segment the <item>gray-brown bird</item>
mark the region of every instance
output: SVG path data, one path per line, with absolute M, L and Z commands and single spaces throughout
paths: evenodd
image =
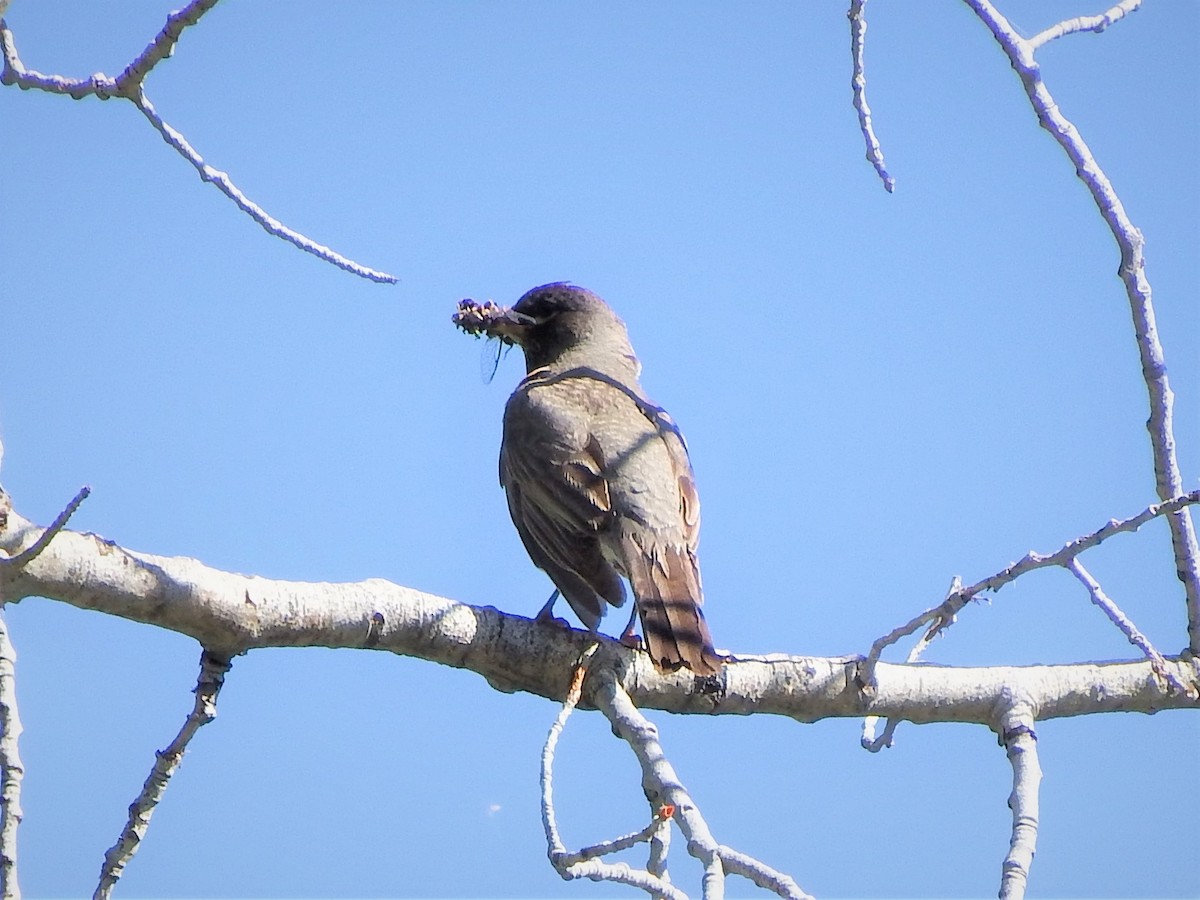
M 718 672 L 723 662 L 714 649 L 702 611 L 702 588 L 696 554 L 701 509 L 683 436 L 667 414 L 648 400 L 638 381 L 641 368 L 621 319 L 594 293 L 567 283 L 553 283 L 529 290 L 511 309 L 463 300 L 453 320 L 466 330 L 518 344 L 524 352 L 528 373 L 506 403 L 499 471 L 512 519 L 533 562 L 546 572 L 586 627 L 595 631 L 607 605 L 620 606 L 625 602 L 624 576 L 632 587 L 647 649 L 657 666 L 671 671 L 683 666 L 702 676 Z M 633 617 L 623 637 L 632 635 Z

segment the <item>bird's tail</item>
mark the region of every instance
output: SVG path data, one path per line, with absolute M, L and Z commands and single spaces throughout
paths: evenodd
M 672 670 L 685 666 L 698 675 L 717 674 L 724 662 L 716 652 L 701 608 L 702 596 L 698 565 L 694 555 L 685 547 L 661 547 L 642 548 L 632 537 L 626 537 L 625 557 L 647 648 L 655 664 L 663 669 Z

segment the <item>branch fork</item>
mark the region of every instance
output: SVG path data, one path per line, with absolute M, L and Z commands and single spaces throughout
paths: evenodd
M 143 82 L 156 65 L 171 56 L 185 29 L 198 23 L 202 16 L 216 5 L 219 0 L 192 0 L 187 6 L 170 14 L 163 28 L 141 53 L 114 79 L 100 72 L 83 79 L 71 79 L 58 75 L 49 75 L 27 68 L 20 59 L 12 33 L 4 20 L 0 18 L 0 48 L 3 58 L 0 83 L 27 90 L 34 89 L 65 95 L 77 100 L 91 95 L 103 100 L 117 98 L 128 100 L 135 105 L 168 144 L 195 168 L 203 181 L 212 184 L 269 233 L 286 241 L 306 252 L 356 275 L 378 283 L 397 283 L 397 277 L 360 264 L 286 226 L 248 198 L 232 181 L 227 174 L 208 165 L 182 134 L 164 121 L 146 95 Z

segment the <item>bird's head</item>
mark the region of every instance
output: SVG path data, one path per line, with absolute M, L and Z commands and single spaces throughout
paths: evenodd
M 539 286 L 529 291 L 512 307 L 501 307 L 490 301 L 482 304 L 472 300 L 462 300 L 453 318 L 454 323 L 469 333 L 482 334 L 522 347 L 529 372 L 545 366 L 588 366 L 604 370 L 633 366 L 636 378 L 637 363 L 623 322 L 599 296 L 581 287 L 561 282 Z

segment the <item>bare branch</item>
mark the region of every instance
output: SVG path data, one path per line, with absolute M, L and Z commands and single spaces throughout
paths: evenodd
M 185 7 L 169 14 L 165 25 L 156 37 L 116 80 L 121 95 L 131 97 L 139 89 L 145 78 L 158 63 L 172 55 L 176 44 L 186 28 L 196 24 L 205 13 L 215 6 L 218 0 L 193 0 Z
M 16 655 L 3 614 L 3 604 L 0 602 L 0 897 L 4 900 L 17 900 L 21 895 L 18 882 L 17 859 L 17 832 L 22 819 L 21 792 L 24 770 L 19 751 L 19 737 L 23 730 L 18 710 L 15 685 L 15 671 Z
M 925 625 L 932 623 L 923 639 L 925 644 L 951 623 L 966 604 L 980 594 L 996 591 L 1030 571 L 1050 566 L 1065 567 L 1082 552 L 1098 545 L 1115 534 L 1135 531 L 1151 520 L 1163 515 L 1170 516 L 1189 506 L 1200 502 L 1200 489 L 1151 505 L 1136 515 L 1124 520 L 1111 520 L 1096 531 L 1068 542 L 1052 554 L 1040 554 L 1030 551 L 1026 556 L 997 573 L 970 586 L 951 593 L 941 604 L 926 610 L 874 642 L 866 658 L 865 683 L 870 684 L 871 667 L 885 648 Z
M 139 795 L 130 806 L 128 820 L 117 843 L 106 852 L 93 900 L 107 900 L 125 868 L 136 852 L 147 829 L 151 818 L 166 789 L 169 782 L 181 763 L 188 744 L 200 727 L 212 721 L 216 715 L 216 700 L 232 662 L 226 657 L 220 657 L 205 651 L 201 654 L 199 675 L 196 687 L 194 705 L 182 728 L 166 749 L 157 753 L 155 762 Z
M 50 542 L 65 526 L 74 513 L 85 499 L 90 495 L 91 488 L 85 484 L 56 518 L 29 547 L 11 557 L 5 557 L 0 553 L 0 566 L 8 566 L 16 569 L 22 567 L 38 556 L 48 546 Z
M 665 673 L 656 669 L 647 654 L 590 632 L 561 628 L 485 606 L 472 606 L 377 579 L 345 584 L 288 582 L 219 571 L 192 559 L 133 552 L 96 536 L 63 530 L 35 560 L 18 570 L 0 566 L 0 587 L 10 602 L 31 596 L 45 597 L 187 634 L 212 650 L 228 656 L 255 648 L 292 646 L 367 647 L 476 671 L 501 691 L 523 691 L 560 701 L 581 653 L 598 640 L 608 668 L 619 670 L 621 683 L 639 707 L 695 714 L 773 714 L 808 723 L 828 717 L 894 716 L 913 722 L 992 722 L 994 705 L 1004 688 L 1017 688 L 1037 699 L 1040 719 L 1100 712 L 1200 708 L 1200 701 L 1168 693 L 1158 684 L 1146 662 L 1030 666 L 961 667 L 876 663 L 876 687 L 867 699 L 858 686 L 862 657 L 734 656 L 719 678 L 695 678 L 685 671 Z M 42 530 L 11 510 L 0 524 L 0 550 L 19 554 Z M 1200 663 L 1167 659 L 1168 668 L 1186 685 L 1200 684 Z
M 394 283 L 398 280 L 395 276 L 363 266 L 312 240 L 281 223 L 248 198 L 230 179 L 228 174 L 207 164 L 181 133 L 162 120 L 144 92 L 139 91 L 132 100 L 168 144 L 195 168 L 203 181 L 213 184 L 266 231 L 323 260 L 361 277 L 380 283 Z
M 1105 540 L 1119 533 L 1136 531 L 1143 525 L 1160 516 L 1169 516 L 1190 505 L 1200 503 L 1200 490 L 1195 490 L 1149 506 L 1135 516 L 1122 520 L 1111 520 L 1092 533 L 1070 541 L 1052 554 L 1040 555 L 1031 551 L 1021 560 L 998 573 L 964 589 L 962 593 L 973 596 L 985 592 L 994 592 L 1029 571 L 1049 566 L 1063 566 L 1086 550 L 1099 545 Z
M 600 645 L 593 643 L 580 657 L 562 707 L 549 732 L 541 757 L 541 811 L 547 843 L 547 854 L 552 865 L 564 880 L 584 879 L 612 881 L 637 887 L 657 897 L 685 900 L 685 895 L 674 888 L 656 872 L 635 869 L 623 863 L 602 862 L 599 857 L 619 852 L 651 839 L 659 830 L 662 823 L 657 817 L 645 828 L 638 832 L 586 847 L 576 852 L 567 851 L 558 829 L 553 797 L 553 761 L 559 738 L 567 720 L 578 704 L 581 696 L 584 678 L 591 660 Z
M 170 56 L 184 29 L 195 24 L 219 0 L 194 0 L 186 7 L 170 15 L 163 30 L 115 80 L 99 72 L 85 79 L 70 79 L 57 75 L 48 75 L 26 68 L 20 60 L 11 31 L 0 19 L 0 49 L 3 53 L 3 69 L 0 73 L 0 83 L 68 95 L 77 100 L 93 95 L 103 100 L 115 97 L 127 99 L 137 107 L 168 144 L 195 168 L 203 181 L 213 184 L 266 231 L 323 260 L 351 273 L 378 283 L 397 283 L 395 276 L 362 265 L 284 225 L 248 198 L 232 181 L 226 173 L 208 165 L 182 134 L 164 121 L 146 95 L 143 85 L 144 79 L 159 62 Z
M 116 80 L 98 72 L 86 79 L 68 79 L 62 76 L 45 74 L 25 68 L 17 53 L 12 35 L 6 24 L 0 21 L 0 45 L 3 49 L 3 70 L 0 74 L 0 82 L 26 89 L 38 89 L 53 93 L 66 94 L 77 100 L 92 94 L 103 100 L 116 96 L 131 99 L 140 89 L 145 78 L 158 63 L 172 55 L 174 48 L 185 28 L 196 24 L 205 13 L 215 6 L 218 0 L 193 0 L 186 7 L 170 14 L 164 27 L 156 37 Z
M 594 691 L 596 704 L 610 721 L 618 735 L 631 746 L 642 768 L 644 792 L 651 803 L 671 807 L 682 832 L 687 839 L 689 854 L 698 859 L 704 867 L 703 894 L 704 898 L 719 898 L 724 896 L 724 871 L 717 853 L 717 845 L 703 817 L 678 778 L 658 740 L 657 728 L 641 714 L 628 695 L 606 670 L 597 673 L 597 686 Z
M 899 721 L 895 719 L 888 719 L 883 733 L 877 739 L 875 735 L 878 721 L 877 716 L 867 716 L 864 720 L 860 742 L 861 746 L 870 752 L 877 752 L 883 748 L 892 746 L 894 733 Z M 938 632 L 930 628 L 910 650 L 905 662 L 916 663 Z M 960 576 L 953 576 L 947 595 L 947 600 L 961 590 L 962 585 Z M 868 661 L 865 671 L 864 684 L 870 686 L 873 682 L 872 662 Z
M 866 0 L 852 0 L 848 16 L 851 26 L 853 69 L 852 86 L 854 99 L 853 103 L 858 115 L 860 126 L 867 148 L 866 157 L 876 170 L 885 188 L 889 193 L 894 192 L 895 180 L 888 172 L 884 160 L 882 149 L 874 131 L 871 111 L 866 96 L 865 55 L 865 38 L 867 27 L 865 16 Z
M 1041 125 L 1053 136 L 1071 160 L 1117 242 L 1121 256 L 1118 273 L 1123 282 L 1132 313 L 1143 376 L 1148 392 L 1150 415 L 1146 425 L 1151 439 L 1157 494 L 1162 501 L 1183 494 L 1183 481 L 1176 454 L 1173 421 L 1174 395 L 1168 379 L 1163 349 L 1158 337 L 1149 281 L 1145 275 L 1144 239 L 1127 214 L 1108 177 L 1100 167 L 1080 133 L 1065 116 L 1043 82 L 1034 54 L 1037 45 L 1022 38 L 989 0 L 965 0 L 991 31 L 1020 78 Z M 1177 573 L 1185 588 L 1190 648 L 1194 654 L 1200 654 L 1200 546 L 1189 510 L 1182 508 L 1168 516 Z
M 1170 685 L 1173 690 L 1184 691 L 1185 687 L 1166 669 L 1164 658 L 1117 605 L 1103 590 L 1101 586 L 1077 559 L 1072 559 L 1066 566 L 1087 589 L 1091 599 L 1122 632 L 1130 642 L 1139 648 L 1150 661 L 1156 675 Z
M 674 809 L 675 819 L 687 840 L 688 852 L 704 865 L 703 894 L 705 898 L 723 898 L 727 858 L 732 864 L 728 871 L 747 877 L 757 885 L 784 897 L 811 900 L 790 877 L 774 870 L 749 856 L 717 844 L 703 816 L 676 774 L 659 741 L 657 728 L 641 714 L 628 694 L 608 670 L 600 670 L 593 677 L 598 681 L 594 693 L 597 705 L 610 721 L 621 738 L 630 744 L 642 768 L 644 789 L 651 802 L 669 806 Z
M 1034 51 L 1046 43 L 1067 35 L 1087 31 L 1098 33 L 1103 31 L 1110 25 L 1140 8 L 1142 0 L 1123 0 L 1101 15 L 1077 17 L 1060 22 L 1029 39 L 1029 43 Z
M 115 81 L 100 73 L 85 79 L 68 79 L 62 76 L 45 74 L 25 67 L 19 57 L 11 31 L 4 20 L 0 18 L 0 51 L 3 55 L 3 67 L 0 71 L 0 83 L 9 86 L 16 86 L 24 90 L 37 89 L 51 93 L 66 94 L 77 100 L 90 94 L 105 100 L 117 95 Z
M 650 837 L 650 849 L 646 869 L 653 875 L 669 882 L 669 877 L 666 863 L 670 847 L 672 816 L 666 815 L 667 810 L 660 806 L 657 810 Z
M 743 853 L 725 845 L 719 845 L 717 852 L 727 873 L 740 875 L 750 880 L 759 887 L 772 892 L 782 897 L 795 897 L 810 898 L 796 884 L 792 878 Z
M 548 854 L 556 869 L 560 867 L 555 858 L 560 858 L 567 853 L 558 828 L 553 798 L 553 762 L 559 738 L 567 720 L 579 702 L 583 680 L 586 673 L 586 660 L 598 645 L 594 645 L 583 656 L 574 674 L 564 702 L 549 732 L 542 751 L 540 776 L 542 820 L 548 847 Z
M 1009 851 L 1002 865 L 1002 877 L 999 895 L 1002 900 L 1021 900 L 1024 896 L 1030 868 L 1035 852 L 1039 821 L 1039 788 L 1042 775 L 1038 759 L 1034 715 L 1028 701 L 1014 699 L 1002 710 L 998 730 L 1013 770 L 1013 787 L 1008 803 L 1011 810 L 1013 823 Z

